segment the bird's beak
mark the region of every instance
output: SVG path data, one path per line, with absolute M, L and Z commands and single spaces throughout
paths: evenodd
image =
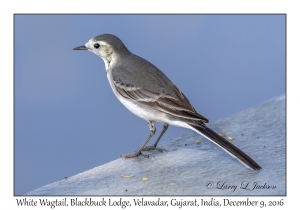
M 73 49 L 74 50 L 88 50 L 90 48 L 88 48 L 84 45 L 82 46 L 80 46 Z

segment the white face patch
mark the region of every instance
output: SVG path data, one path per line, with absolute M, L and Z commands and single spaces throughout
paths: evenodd
M 88 51 L 92 52 L 97 55 L 99 56 L 96 50 L 96 48 L 94 48 L 94 44 L 97 43 L 92 41 L 94 40 L 90 39 L 85 45 L 88 49 Z
M 112 58 L 111 56 L 113 52 L 112 47 L 105 42 L 101 41 L 95 41 L 92 39 L 91 39 L 84 45 L 89 49 L 87 50 L 93 53 L 102 58 L 105 64 L 105 66 L 106 70 L 107 70 L 112 62 Z M 95 46 L 94 46 L 97 42 L 100 46 L 99 48 L 95 48 Z

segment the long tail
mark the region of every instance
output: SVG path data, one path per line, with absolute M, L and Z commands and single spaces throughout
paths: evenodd
M 208 139 L 219 146 L 227 152 L 232 156 L 236 158 L 245 166 L 254 170 L 260 170 L 261 168 L 258 164 L 242 151 L 228 141 L 226 140 L 211 129 L 206 126 L 203 124 L 197 126 L 193 124 L 189 124 L 190 127 L 195 131 Z

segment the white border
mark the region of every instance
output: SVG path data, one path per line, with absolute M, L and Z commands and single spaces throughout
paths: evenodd
M 296 206 L 298 197 L 297 195 L 299 183 L 296 178 L 299 177 L 299 165 L 296 161 L 300 158 L 296 150 L 300 141 L 299 138 L 299 124 L 296 120 L 300 118 L 298 110 L 300 106 L 299 99 L 300 84 L 299 79 L 299 60 L 300 51 L 299 40 L 300 35 L 299 30 L 300 22 L 298 1 L 268 0 L 256 0 L 246 1 L 236 0 L 182 1 L 173 2 L 152 0 L 151 2 L 127 0 L 128 1 L 100 1 L 98 0 L 77 2 L 52 0 L 51 2 L 29 0 L 25 1 L 16 0 L 14 1 L 2 1 L 0 6 L 1 10 L 1 16 L 0 20 L 1 28 L 1 45 L 0 94 L 0 136 L 1 144 L 0 149 L 1 181 L 0 185 L 1 207 L 16 207 L 16 197 L 13 196 L 13 40 L 13 14 L 18 13 L 121 13 L 178 13 L 197 13 L 195 14 L 220 13 L 224 14 L 233 13 L 259 13 L 263 14 L 268 13 L 276 13 L 287 14 L 287 99 L 288 103 L 287 115 L 288 119 L 287 140 L 288 175 L 287 180 L 287 197 L 283 197 L 285 201 L 285 208 Z M 260 200 L 271 200 L 277 197 L 265 197 L 261 198 L 257 197 Z M 233 200 L 240 200 L 244 197 L 229 197 Z M 216 197 L 220 200 L 223 197 Z

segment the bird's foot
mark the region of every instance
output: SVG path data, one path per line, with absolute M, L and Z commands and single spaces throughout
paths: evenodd
M 156 150 L 160 152 L 166 151 L 167 153 L 167 150 L 160 148 L 158 148 L 154 146 L 146 146 L 141 150 L 144 151 Z
M 134 152 L 136 153 L 132 153 L 122 154 L 121 157 L 124 158 L 132 158 L 136 157 L 141 156 L 148 158 L 150 156 L 148 155 L 143 154 L 140 152 Z

